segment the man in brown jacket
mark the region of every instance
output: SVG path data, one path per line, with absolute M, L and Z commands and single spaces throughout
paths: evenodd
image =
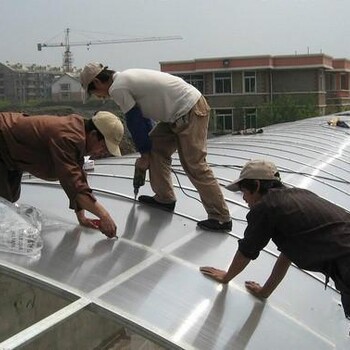
M 119 144 L 122 138 L 124 130 L 121 121 L 112 113 L 101 111 L 88 120 L 78 115 L 60 116 L 28 116 L 18 113 L 0 113 L 0 196 L 12 202 L 18 201 L 20 194 L 22 173 L 27 172 L 39 178 L 50 181 L 59 181 L 70 201 L 70 208 L 74 209 L 78 220 L 81 225 L 98 229 L 108 237 L 116 236 L 117 227 L 107 210 L 96 200 L 87 182 L 86 174 L 83 169 L 84 156 L 89 155 L 96 158 L 104 154 L 110 154 L 114 156 L 120 156 Z M 85 216 L 85 209 L 97 216 L 101 220 L 98 227 L 94 221 Z

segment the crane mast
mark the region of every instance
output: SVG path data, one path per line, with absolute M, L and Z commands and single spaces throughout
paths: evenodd
M 65 33 L 65 51 L 63 57 L 63 70 L 66 72 L 71 72 L 72 70 L 73 57 L 71 52 L 70 49 L 69 35 L 70 29 L 68 28 L 66 28 Z
M 37 46 L 38 51 L 42 51 L 43 48 L 56 47 L 64 47 L 63 62 L 62 68 L 66 72 L 72 72 L 73 55 L 70 49 L 72 45 L 73 46 L 84 46 L 88 47 L 94 45 L 116 44 L 129 43 L 141 42 L 154 41 L 177 40 L 181 40 L 183 38 L 179 35 L 165 36 L 141 37 L 127 39 L 103 40 L 99 40 L 83 42 L 70 42 L 70 29 L 66 27 L 64 42 L 54 43 L 38 43 Z

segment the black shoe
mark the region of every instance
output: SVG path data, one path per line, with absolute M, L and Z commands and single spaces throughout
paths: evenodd
M 232 220 L 225 222 L 221 222 L 217 220 L 213 219 L 206 219 L 208 220 L 203 220 L 198 222 L 197 225 L 201 228 L 206 230 L 215 231 L 231 231 L 232 227 Z
M 171 203 L 162 203 L 155 200 L 154 197 L 143 195 L 138 197 L 138 201 L 142 203 L 151 205 L 152 206 L 157 207 L 166 211 L 170 211 L 170 212 L 174 211 L 176 201 L 175 201 Z

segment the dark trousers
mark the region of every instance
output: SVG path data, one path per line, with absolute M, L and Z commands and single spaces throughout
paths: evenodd
M 341 295 L 341 299 L 344 311 L 346 317 L 350 319 L 350 255 L 339 259 L 333 264 L 332 269 L 330 276 L 335 283 L 336 288 L 340 291 Z
M 341 293 L 341 300 L 343 307 L 346 318 L 350 319 L 350 294 L 347 294 Z
M 3 162 L 0 156 L 0 197 L 4 198 L 11 202 L 15 202 L 19 199 L 20 195 L 21 187 L 22 172 L 15 170 L 9 170 Z

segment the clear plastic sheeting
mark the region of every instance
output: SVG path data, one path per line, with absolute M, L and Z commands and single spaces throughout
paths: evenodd
M 41 215 L 39 210 L 29 205 L 20 205 L 18 204 L 14 205 L 2 198 L 0 198 L 0 250 L 6 252 L 29 256 L 35 258 L 39 258 L 43 245 L 43 241 L 41 237 L 41 229 L 42 225 L 41 220 Z

